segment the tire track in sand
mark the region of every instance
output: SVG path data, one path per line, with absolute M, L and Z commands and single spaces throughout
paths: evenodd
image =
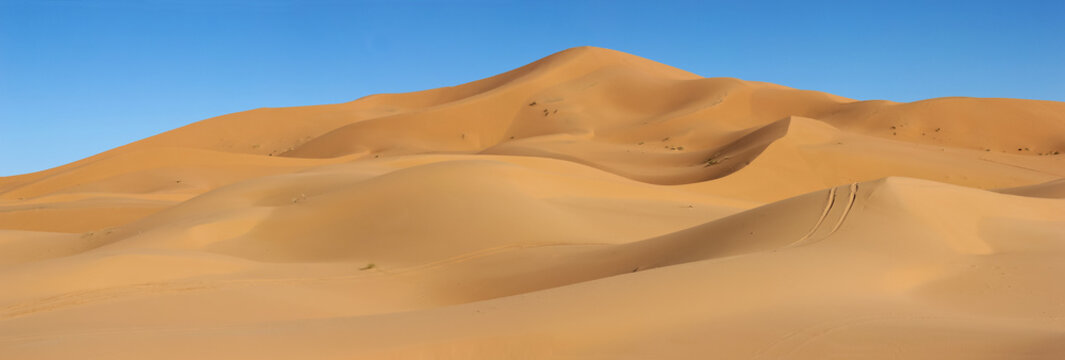
M 828 194 L 828 198 L 820 216 L 811 229 L 801 237 L 793 242 L 784 247 L 787 248 L 810 244 L 823 240 L 837 232 L 846 220 L 855 203 L 859 186 L 857 182 L 849 185 L 849 194 L 846 195 L 847 199 L 846 205 L 836 206 L 837 198 L 842 196 L 839 192 L 840 186 L 829 189 Z M 829 229 L 826 225 L 832 217 L 837 217 L 833 226 Z M 834 212 L 839 212 L 839 214 L 834 214 Z
M 846 206 L 837 223 L 827 235 L 825 235 L 826 237 L 831 235 L 835 233 L 842 225 L 846 219 L 854 204 L 855 203 L 857 194 L 859 187 L 858 183 L 852 183 L 850 186 L 850 195 Z

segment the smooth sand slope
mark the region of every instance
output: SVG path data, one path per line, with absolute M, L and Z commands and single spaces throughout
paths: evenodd
M 823 93 L 727 78 L 708 78 L 613 50 L 584 47 L 566 50 L 504 74 L 458 86 L 411 93 L 374 95 L 344 104 L 255 110 L 209 119 L 43 172 L 0 178 L 0 359 L 243 359 L 705 359 L 1065 359 L 1065 103 L 1009 99 L 942 98 L 915 102 L 857 101 Z

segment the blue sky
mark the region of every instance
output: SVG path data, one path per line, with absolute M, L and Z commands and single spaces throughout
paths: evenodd
M 710 77 L 727 76 L 824 91 L 852 98 L 906 101 L 945 96 L 1007 97 L 1065 101 L 1065 1 L 797 1 L 793 2 L 721 1 L 663 2 L 641 1 L 450 1 L 142 0 L 0 0 L 0 176 L 44 170 L 205 118 L 255 108 L 346 102 L 372 93 L 412 91 L 463 83 L 497 74 L 572 46 L 591 45 L 628 52 Z

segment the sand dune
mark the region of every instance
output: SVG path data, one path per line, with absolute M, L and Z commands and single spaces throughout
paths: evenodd
M 0 180 L 0 359 L 114 358 L 367 358 L 513 358 L 944 359 L 1061 359 L 1065 351 L 1065 163 L 1065 103 L 1009 99 L 942 98 L 908 103 L 851 100 L 829 94 L 727 78 L 708 78 L 613 50 L 585 47 L 567 50 L 498 76 L 458 86 L 404 94 L 379 94 L 343 104 L 255 110 L 208 119 L 53 169 Z

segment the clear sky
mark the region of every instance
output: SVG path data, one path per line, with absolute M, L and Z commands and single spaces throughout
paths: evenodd
M 0 0 L 0 177 L 53 167 L 205 118 L 255 108 L 346 102 L 373 93 L 410 91 L 459 84 L 494 75 L 570 47 L 588 45 L 616 49 L 682 68 L 707 77 L 727 76 L 824 91 L 852 98 L 906 101 L 945 96 L 1007 97 L 1065 101 L 1065 1 L 738 1 L 469 1 L 129 0 Z

